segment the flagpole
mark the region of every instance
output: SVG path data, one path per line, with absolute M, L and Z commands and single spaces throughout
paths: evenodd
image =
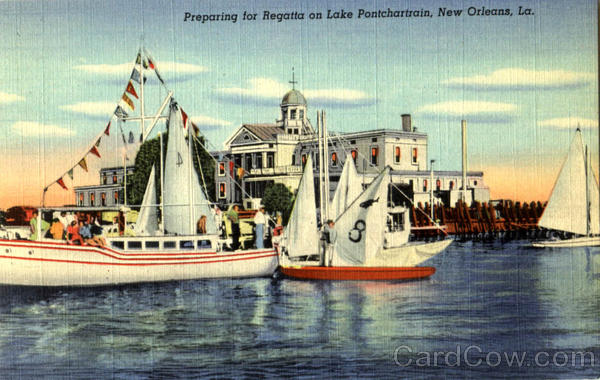
M 143 51 L 143 47 L 142 47 L 139 54 L 140 58 L 139 68 L 140 72 L 140 114 L 141 136 L 141 142 L 143 142 L 146 136 L 144 136 L 145 130 L 145 126 L 144 93 L 144 81 L 143 62 L 144 58 L 142 56 Z
M 161 188 L 160 199 L 161 221 L 161 231 L 163 235 L 164 233 L 164 179 L 163 175 L 164 171 L 163 166 L 163 139 L 161 131 L 157 134 L 159 135 L 160 153 L 160 184 Z

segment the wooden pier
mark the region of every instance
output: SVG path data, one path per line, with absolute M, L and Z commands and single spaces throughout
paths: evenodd
M 418 203 L 416 207 L 412 207 L 410 217 L 414 239 L 427 239 L 447 235 L 456 235 L 461 238 L 480 240 L 500 238 L 515 238 L 536 237 L 546 232 L 541 230 L 537 225 L 545 206 L 540 202 L 521 203 L 508 200 L 503 200 L 490 203 L 482 203 L 476 202 L 469 208 L 462 201 L 457 202 L 455 207 L 439 206 L 434 206 L 434 219 L 441 226 L 446 226 L 443 230 L 436 227 L 429 217 L 431 211 L 429 204 Z

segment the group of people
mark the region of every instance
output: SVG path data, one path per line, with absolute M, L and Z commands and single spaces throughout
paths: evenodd
M 41 235 L 38 235 L 38 223 L 39 213 L 34 211 L 30 220 L 30 225 L 31 233 L 30 240 L 38 240 L 42 237 L 48 237 L 57 240 L 61 240 L 65 241 L 69 244 L 77 245 L 106 246 L 106 242 L 102 236 L 102 228 L 95 216 L 87 214 L 68 214 L 64 211 L 54 215 L 51 224 L 43 219 L 39 220 Z
M 226 235 L 224 224 L 224 218 L 230 222 L 231 230 L 231 237 L 232 241 L 231 248 L 233 250 L 237 250 L 241 247 L 240 239 L 241 235 L 240 224 L 240 209 L 238 205 L 233 205 L 229 211 L 222 213 L 219 207 L 215 205 L 212 211 L 212 216 L 215 220 L 218 229 L 217 233 L 222 236 Z M 253 220 L 254 222 L 255 247 L 258 249 L 264 248 L 265 242 L 265 237 L 267 229 L 269 217 L 265 212 L 265 208 L 261 206 L 256 212 Z M 196 223 L 196 234 L 206 234 L 207 232 L 206 226 L 207 216 L 203 214 Z

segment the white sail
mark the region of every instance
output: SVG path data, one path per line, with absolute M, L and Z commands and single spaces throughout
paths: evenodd
M 336 220 L 352 202 L 359 196 L 362 191 L 362 183 L 358 175 L 351 155 L 347 155 L 342 172 L 337 187 L 330 205 L 329 214 L 330 219 Z
M 588 171 L 588 186 L 590 210 L 590 234 L 600 234 L 600 192 L 598 182 L 590 164 Z
M 568 155 L 561 169 L 549 199 L 547 205 L 539 222 L 539 226 L 551 229 L 565 231 L 583 235 L 587 234 L 587 215 L 586 174 L 584 150 L 581 133 L 578 129 L 572 141 Z M 594 189 L 590 189 L 590 194 L 597 193 L 590 198 L 595 199 L 596 211 L 598 207 L 597 198 L 598 189 L 596 185 Z
M 153 165 L 149 178 L 138 217 L 134 229 L 135 235 L 153 235 L 158 229 L 158 222 L 156 200 L 155 175 L 155 168 Z
M 387 205 L 387 198 L 390 168 L 388 166 L 338 218 L 334 227 L 337 236 L 334 245 L 334 251 L 332 263 L 333 266 L 363 265 L 370 257 L 376 255 L 382 247 L 386 225 Z
M 187 128 L 184 128 L 181 112 L 177 105 L 173 104 L 170 109 L 168 135 L 167 153 L 165 161 L 164 176 L 165 185 L 163 206 L 164 212 L 164 228 L 166 233 L 175 233 L 181 235 L 191 235 L 196 233 L 196 223 L 204 214 L 207 218 L 206 229 L 208 234 L 214 234 L 217 230 L 213 215 L 210 209 L 209 204 L 201 187 L 195 169 L 193 168 L 192 155 L 186 139 Z
M 311 157 L 312 156 L 308 155 L 303 174 L 298 189 L 293 209 L 287 226 L 284 232 L 284 239 L 286 248 L 289 256 L 292 257 L 304 256 L 317 254 L 319 247 L 319 235 L 317 225 L 317 216 L 315 198 L 313 167 Z

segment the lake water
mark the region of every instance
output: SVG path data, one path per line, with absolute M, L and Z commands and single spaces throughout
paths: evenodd
M 521 248 L 522 241 L 504 243 L 456 243 L 426 264 L 437 267 L 437 273 L 428 280 L 409 282 L 315 282 L 284 279 L 247 279 L 192 281 L 107 288 L 56 289 L 0 288 L 0 376 L 19 378 L 166 378 L 231 377 L 408 378 L 599 378 L 600 371 L 600 248 L 538 250 Z

